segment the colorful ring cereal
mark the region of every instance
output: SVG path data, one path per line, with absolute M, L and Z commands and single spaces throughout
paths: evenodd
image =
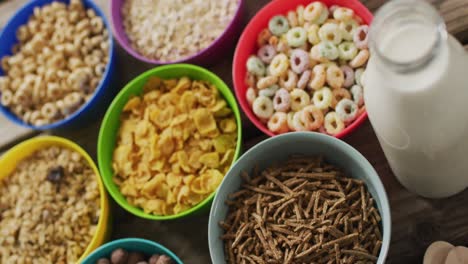
M 363 26 L 359 26 L 355 31 L 353 37 L 354 42 L 359 49 L 367 49 L 368 47 L 368 37 L 369 27 L 366 25 L 361 25 Z
M 307 106 L 310 104 L 310 96 L 304 90 L 298 89 L 294 89 L 290 92 L 291 102 L 291 109 L 294 111 L 298 111 Z
M 297 13 L 293 11 L 289 11 L 287 15 L 287 17 L 289 24 L 291 27 L 295 27 L 299 26 L 298 19 L 296 14 Z
M 361 86 L 359 85 L 353 85 L 350 90 L 353 98 L 353 100 L 358 106 L 362 106 L 364 103 L 363 94 L 363 90 Z
M 257 56 L 265 63 L 271 63 L 271 62 L 276 54 L 277 53 L 275 49 L 272 45 L 263 45 L 259 50 Z
M 267 120 L 272 116 L 274 111 L 273 104 L 272 100 L 267 97 L 262 96 L 258 96 L 255 100 L 253 104 L 253 110 L 256 116 L 260 117 L 259 118 Z
M 306 6 L 303 12 L 303 15 L 304 19 L 310 22 L 313 22 L 319 19 L 322 13 L 326 8 L 323 3 L 319 2 L 313 2 Z
M 344 74 L 342 70 L 337 66 L 336 65 L 332 65 L 327 68 L 326 75 L 327 82 L 332 88 L 337 89 L 341 88 L 343 86 L 344 82 Z
M 307 28 L 307 32 L 308 40 L 312 45 L 316 45 L 320 43 L 321 40 L 320 39 L 318 35 L 319 27 L 320 26 L 316 24 L 312 24 Z
M 342 60 L 351 60 L 355 58 L 358 53 L 358 50 L 356 46 L 353 42 L 342 42 L 338 47 L 339 58 Z
M 368 61 L 370 54 L 368 50 L 366 49 L 361 49 L 354 59 L 350 61 L 349 65 L 354 68 L 357 68 L 363 66 Z
M 339 27 L 342 31 L 343 37 L 344 40 L 349 41 L 353 41 L 354 35 L 355 30 L 359 27 L 359 24 L 354 20 L 349 20 L 345 21 L 341 21 L 339 25 Z
M 335 60 L 339 57 L 339 53 L 338 49 L 332 42 L 326 41 L 322 41 L 319 45 L 318 43 L 319 51 L 320 55 L 330 60 Z
M 287 119 L 287 114 L 283 112 L 277 112 L 273 114 L 273 115 L 269 120 L 267 124 L 268 127 L 271 131 L 279 134 L 288 132 L 289 129 Z
M 353 101 L 349 99 L 341 99 L 336 106 L 336 112 L 339 118 L 343 120 L 345 122 L 350 122 L 354 120 L 357 116 L 358 111 L 358 107 L 357 104 Z
M 256 90 L 253 88 L 251 87 L 247 89 L 246 94 L 246 98 L 249 104 L 252 105 L 253 105 L 254 102 L 257 96 L 256 95 Z
M 357 69 L 356 69 L 354 74 L 355 76 L 355 80 L 356 84 L 361 85 L 359 86 L 363 86 L 362 83 L 362 76 L 365 70 L 363 68 L 359 68 Z
M 268 26 L 271 33 L 277 36 L 280 36 L 288 31 L 290 27 L 289 28 L 289 23 L 286 17 L 282 16 L 274 16 L 269 22 Z
M 323 125 L 324 117 L 323 112 L 317 107 L 313 105 L 310 105 L 306 107 L 300 112 L 301 114 L 301 119 L 302 121 L 305 125 L 307 129 L 311 131 L 315 131 L 319 129 Z
M 295 112 L 292 119 L 292 123 L 293 131 L 307 131 L 308 129 L 305 123 L 302 119 L 302 111 L 297 111 L 299 112 Z
M 274 76 L 280 76 L 284 75 L 287 71 L 289 66 L 289 62 L 288 57 L 284 54 L 280 53 L 282 54 L 277 54 L 273 59 L 269 67 L 270 73 Z
M 276 111 L 281 112 L 286 112 L 290 109 L 291 103 L 291 98 L 290 94 L 286 89 L 282 88 L 277 91 L 273 100 L 273 106 Z
M 346 21 L 351 20 L 354 16 L 354 11 L 351 9 L 343 7 L 339 7 L 335 9 L 333 13 L 333 17 L 337 20 L 342 21 Z
M 321 41 L 329 41 L 336 45 L 340 44 L 343 38 L 342 33 L 342 32 L 337 24 L 333 23 L 325 23 L 319 30 L 318 34 Z
M 309 81 L 312 73 L 311 70 L 307 70 L 303 72 L 299 79 L 297 83 L 297 87 L 300 89 L 304 89 L 306 88 Z
M 321 110 L 326 110 L 331 106 L 333 98 L 333 94 L 329 87 L 325 87 L 321 89 L 314 92 L 312 100 L 315 106 Z
M 274 17 L 269 21 L 268 28 L 262 31 L 258 37 L 258 51 L 252 55 L 259 58 L 255 63 L 264 63 L 265 71 L 255 69 L 248 72 L 246 82 L 255 91 L 249 91 L 249 104 L 257 100 L 251 107 L 261 108 L 255 110 L 260 112 L 259 120 L 271 131 L 276 134 L 291 131 L 304 131 L 311 130 L 334 135 L 339 135 L 358 116 L 365 112 L 362 98 L 363 92 L 361 81 L 363 72 L 370 55 L 366 40 L 368 28 L 352 9 L 334 5 L 329 8 L 323 3 L 315 0 L 306 6 L 300 5 Z M 271 100 L 273 107 L 273 113 L 270 107 L 265 106 L 265 100 Z M 286 125 L 277 125 L 283 122 L 283 116 L 286 120 Z M 327 115 L 327 124 L 323 122 Z
M 286 37 L 288 43 L 291 47 L 295 47 L 295 48 L 303 46 L 306 43 L 307 39 L 307 33 L 305 29 L 301 27 L 294 27 L 287 32 Z
M 309 84 L 312 89 L 317 90 L 323 87 L 326 81 L 326 74 L 325 67 L 323 64 L 319 64 L 319 65 L 314 66 L 312 73 L 310 84 Z
M 277 83 L 278 79 L 278 77 L 274 76 L 267 76 L 259 79 L 257 83 L 257 88 L 261 90 L 271 86 Z
M 280 87 L 276 84 L 273 85 L 264 89 L 262 89 L 258 92 L 259 94 L 259 96 L 272 97 L 274 96 L 276 92 L 279 88 Z
M 355 81 L 354 72 L 352 68 L 346 65 L 344 65 L 339 68 L 342 70 L 344 74 L 345 80 L 343 84 L 343 86 L 347 88 L 352 86 L 353 85 Z
M 310 59 L 309 54 L 305 51 L 301 49 L 296 49 L 292 51 L 290 61 L 291 68 L 295 73 L 300 74 L 307 70 L 310 64 Z
M 333 98 L 331 107 L 334 109 L 336 108 L 336 104 L 340 101 L 345 98 L 347 99 L 351 99 L 351 93 L 347 89 L 341 88 L 339 89 L 335 89 L 332 91 L 333 95 Z
M 287 121 L 288 127 L 290 131 L 295 131 L 294 125 L 293 122 L 294 116 L 296 112 L 291 112 L 287 113 Z
M 339 133 L 344 130 L 345 126 L 344 122 L 339 118 L 336 112 L 330 112 L 325 115 L 324 124 L 325 132 L 331 135 L 335 135 Z
M 255 56 L 252 56 L 248 59 L 247 64 L 247 71 L 252 74 L 258 76 L 264 76 L 266 72 L 266 69 L 264 64 L 259 58 Z
M 293 90 L 297 85 L 298 78 L 297 74 L 290 70 L 289 70 L 287 75 L 282 76 L 280 79 L 280 85 L 285 88 L 289 91 Z

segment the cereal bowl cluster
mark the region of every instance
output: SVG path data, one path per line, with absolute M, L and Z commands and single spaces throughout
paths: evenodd
M 203 68 L 186 64 L 175 64 L 156 68 L 141 75 L 129 83 L 119 94 L 110 106 L 101 127 L 98 143 L 98 159 L 104 182 L 111 195 L 123 208 L 140 217 L 157 220 L 173 219 L 187 215 L 203 207 L 209 203 L 222 179 L 239 155 L 241 142 L 241 128 L 240 115 L 234 97 L 227 86 L 216 76 Z
M 153 64 L 185 63 L 208 64 L 216 61 L 217 57 L 225 51 L 226 47 L 231 46 L 241 29 L 244 0 L 201 0 L 181 1 L 159 0 L 110 0 L 111 16 L 115 37 L 123 48 L 134 57 L 142 61 Z
M 108 238 L 109 214 L 109 208 L 108 199 L 97 168 L 87 153 L 77 145 L 63 138 L 47 136 L 28 140 L 14 147 L 3 155 L 0 159 L 0 231 L 2 235 L 0 239 L 0 263 L 81 263 L 85 257 L 102 244 Z
M 367 29 L 373 15 L 358 1 L 323 1 L 295 0 L 293 1 L 273 1 L 260 10 L 244 30 L 236 50 L 233 65 L 233 73 L 236 95 L 242 108 L 251 121 L 261 130 L 271 136 L 293 131 L 315 131 L 339 137 L 346 135 L 364 121 L 367 116 L 364 105 L 361 78 L 369 57 Z
M 208 228 L 209 248 L 212 262 L 217 264 L 250 262 L 255 263 L 384 263 L 389 249 L 391 229 L 391 219 L 388 199 L 379 177 L 368 161 L 356 150 L 342 141 L 330 136 L 318 133 L 296 132 L 272 137 L 258 144 L 245 153 L 229 171 L 218 190 L 212 205 Z
M 114 53 L 113 42 L 106 19 L 102 11 L 90 0 L 39 0 L 29 2 L 16 13 L 4 28 L 0 35 L 0 99 L 0 110 L 11 120 L 18 124 L 34 129 L 42 130 L 65 127 L 84 122 L 95 115 L 103 101 L 111 95 L 109 87 L 113 70 Z

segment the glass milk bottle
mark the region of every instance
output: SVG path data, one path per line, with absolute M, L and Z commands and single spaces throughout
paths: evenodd
M 459 42 L 447 33 L 443 19 L 431 5 L 421 0 L 396 0 L 389 2 L 378 11 L 370 29 L 370 42 L 371 56 L 365 73 L 362 78 L 365 102 L 370 120 L 392 170 L 400 182 L 408 189 L 424 197 L 435 198 L 448 197 L 464 190 L 468 184 L 468 56 Z

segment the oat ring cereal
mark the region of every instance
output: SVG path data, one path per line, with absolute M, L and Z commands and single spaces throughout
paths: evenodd
M 287 122 L 287 114 L 282 112 L 276 112 L 269 120 L 267 125 L 270 130 L 275 132 L 279 134 L 287 132 L 289 130 Z
M 301 119 L 302 121 L 305 125 L 307 129 L 313 131 L 317 130 L 323 125 L 324 117 L 323 113 L 317 106 L 311 105 L 302 109 L 301 115 Z
M 324 127 L 327 133 L 332 135 L 336 135 L 337 134 L 343 130 L 345 125 L 341 118 L 339 118 L 336 112 L 330 112 L 325 115 L 324 123 Z
M 274 113 L 273 102 L 268 97 L 262 96 L 258 96 L 260 97 L 257 97 L 253 104 L 253 110 L 255 114 L 261 118 L 268 120 L 273 114 Z
M 285 89 L 284 88 L 280 88 L 276 93 L 273 101 L 274 109 L 279 112 L 285 112 L 289 110 L 290 109 L 291 99 L 290 93 Z
M 247 69 L 246 82 L 248 88 L 245 94 L 257 120 L 264 124 L 273 134 L 284 131 L 276 127 L 278 116 L 272 122 L 268 122 L 278 112 L 285 113 L 289 131 L 316 131 L 333 135 L 339 135 L 344 130 L 365 111 L 362 84 L 362 77 L 370 55 L 368 48 L 368 26 L 363 24 L 363 20 L 351 9 L 337 5 L 328 7 L 322 2 L 314 1 L 304 6 L 300 5 L 294 8 L 287 10 L 282 14 L 276 14 L 269 19 L 268 28 L 262 29 L 257 38 L 257 48 L 246 62 Z M 348 99 L 355 103 L 355 109 L 345 114 L 342 107 L 336 107 L 343 99 Z M 316 119 L 299 118 L 305 112 L 314 109 L 314 115 L 320 116 L 316 110 L 321 112 L 321 122 L 312 122 Z M 325 124 L 324 119 L 326 115 L 330 116 L 329 123 Z M 256 99 L 261 102 L 254 107 L 253 103 Z M 270 100 L 273 104 L 273 112 L 270 111 Z M 345 101 L 341 104 L 349 107 L 349 102 Z M 275 125 L 267 127 L 269 123 Z
M 289 91 L 291 91 L 295 88 L 297 87 L 298 78 L 297 74 L 290 70 L 289 70 L 287 74 L 287 75 L 281 77 L 280 80 L 280 85 L 285 88 Z
M 341 119 L 345 122 L 349 122 L 354 120 L 356 118 L 358 110 L 357 104 L 351 100 L 347 99 L 342 99 L 336 106 L 336 112 L 340 118 Z
M 33 13 L 23 25 L 19 26 L 16 33 L 18 43 L 11 48 L 12 54 L 0 58 L 1 68 L 4 73 L 0 78 L 0 90 L 1 98 L 0 103 L 25 124 L 37 127 L 53 124 L 66 119 L 88 102 L 93 97 L 105 74 L 109 60 L 110 38 L 102 18 L 92 8 L 86 8 L 81 0 L 72 0 L 67 4 L 57 1 L 34 9 Z

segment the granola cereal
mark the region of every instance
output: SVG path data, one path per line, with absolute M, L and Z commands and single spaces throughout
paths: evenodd
M 96 229 L 100 215 L 100 195 L 95 173 L 85 159 L 79 154 L 71 150 L 57 146 L 53 146 L 39 150 L 18 164 L 16 170 L 7 177 L 0 181 L 0 263 L 48 264 L 53 263 L 76 263 L 91 241 Z

